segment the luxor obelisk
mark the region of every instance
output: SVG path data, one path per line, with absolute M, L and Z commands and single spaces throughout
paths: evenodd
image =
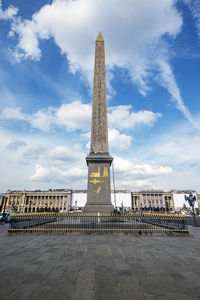
M 84 208 L 84 212 L 112 212 L 114 208 L 111 202 L 110 175 L 110 167 L 112 162 L 112 158 L 109 154 L 108 143 L 108 131 L 107 112 L 106 89 L 105 57 L 104 40 L 100 32 L 96 40 L 95 55 L 94 81 L 93 92 L 92 120 L 91 133 L 91 139 L 90 152 L 86 159 L 88 167 L 88 178 L 87 201 L 86 205 Z

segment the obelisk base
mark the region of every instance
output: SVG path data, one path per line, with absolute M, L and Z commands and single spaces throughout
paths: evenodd
M 110 166 L 112 162 L 113 158 L 108 154 L 103 154 L 97 153 L 99 154 L 90 154 L 86 159 L 88 167 L 88 184 L 87 197 L 87 201 L 86 205 L 83 210 L 84 213 L 110 213 L 114 211 L 114 207 L 111 203 L 110 177 Z
M 113 212 L 114 210 L 114 206 L 112 204 L 108 205 L 100 205 L 102 204 L 98 205 L 88 204 L 89 205 L 85 204 L 87 205 L 83 208 L 83 212 L 86 213 L 109 213 L 109 214 Z

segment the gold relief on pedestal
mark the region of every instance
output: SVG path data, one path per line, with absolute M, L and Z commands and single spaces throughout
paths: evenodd
M 96 186 L 95 187 L 95 188 L 90 191 L 97 194 L 99 194 L 103 186 L 104 187 L 106 188 L 104 189 L 108 189 L 108 177 L 109 179 L 108 167 L 104 167 L 102 177 L 100 171 L 101 169 L 99 165 L 96 172 L 92 172 L 89 177 L 93 178 L 95 178 L 89 181 L 89 182 Z M 99 179 L 96 179 L 97 178 Z

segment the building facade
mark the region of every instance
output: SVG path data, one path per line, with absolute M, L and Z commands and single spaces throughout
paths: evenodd
M 4 206 L 5 196 L 4 194 L 0 194 L 0 211 L 3 211 Z
M 86 204 L 87 200 L 87 190 L 66 190 L 54 190 L 42 191 L 38 190 L 34 191 L 30 191 L 22 190 L 24 191 L 13 190 L 15 191 L 8 190 L 0 199 L 1 211 L 8 211 L 24 213 L 33 212 L 67 212 L 70 210 L 74 210 L 79 211 L 83 209 Z M 132 209 L 131 192 L 130 190 L 118 190 L 116 191 L 111 191 L 111 201 L 113 206 L 120 210 L 128 211 Z
M 141 190 L 143 191 L 133 192 L 131 193 L 132 201 L 132 207 L 134 211 L 173 211 L 174 205 L 173 200 L 173 196 L 172 194 L 167 192 L 167 193 L 161 190 Z
M 15 190 L 13 191 L 9 190 L 4 194 L 0 194 L 0 211 L 8 211 L 25 213 L 28 212 L 67 212 L 70 210 L 82 211 L 87 201 L 87 190 L 51 189 L 47 191 L 34 190 L 36 191 L 25 191 L 27 190 L 19 191 Z M 144 190 L 136 192 L 132 192 L 129 190 L 116 190 L 115 193 L 112 189 L 111 194 L 111 201 L 113 206 L 119 211 L 130 211 L 130 210 L 138 212 L 144 211 L 148 212 L 150 211 L 184 213 L 190 212 L 190 208 L 188 203 L 185 199 L 191 192 L 197 199 L 195 203 L 195 212 L 198 213 L 198 209 L 200 198 L 195 191 L 180 191 L 174 190 L 169 192 L 165 192 L 161 190 Z
M 34 191 L 25 191 L 27 190 L 19 191 L 14 191 L 8 190 L 5 195 L 5 199 L 2 211 L 3 210 L 17 212 L 48 212 L 52 211 L 59 212 L 65 212 L 70 210 L 72 190 L 54 190 L 42 191 L 38 190 Z

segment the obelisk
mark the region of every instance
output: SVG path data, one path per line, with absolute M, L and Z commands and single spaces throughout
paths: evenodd
M 94 80 L 93 91 L 92 119 L 90 152 L 86 159 L 88 170 L 88 178 L 87 201 L 86 205 L 84 208 L 84 212 L 90 212 L 94 213 L 99 212 L 112 212 L 114 208 L 111 202 L 110 175 L 110 167 L 112 162 L 112 158 L 109 154 L 108 143 L 108 131 L 107 112 L 106 89 L 105 57 L 104 42 L 101 32 L 100 32 L 96 40 L 95 55 Z

